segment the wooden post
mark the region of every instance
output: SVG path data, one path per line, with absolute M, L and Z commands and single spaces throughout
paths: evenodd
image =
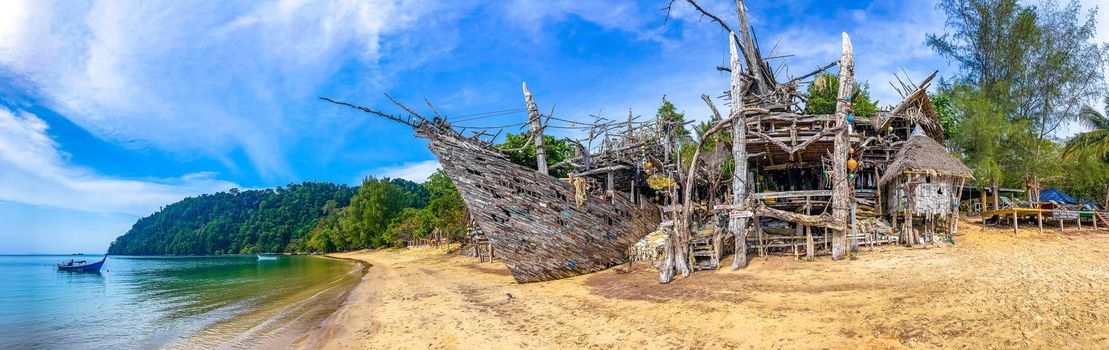
M 1082 230 L 1081 214 L 1079 210 L 1077 213 L 1076 221 L 1078 228 L 1078 230 Z
M 806 252 L 808 261 L 814 261 L 815 257 L 815 248 L 814 241 L 810 227 L 804 226 L 803 228 L 806 239 Z M 809 199 L 810 198 L 806 197 L 806 202 L 805 211 L 806 215 L 811 215 L 811 209 L 809 204 Z M 798 222 L 798 232 L 800 233 L 802 226 Z
M 533 99 L 533 97 L 528 88 L 526 82 L 523 82 L 523 91 L 529 116 L 529 120 L 533 139 L 536 149 L 537 172 L 546 175 L 548 174 L 548 167 L 546 161 L 546 155 L 543 137 L 543 132 L 541 116 Z
M 1012 214 L 1013 222 L 1014 234 L 1018 234 L 1018 220 L 1017 211 L 1015 207 L 1013 210 L 1013 216 Z
M 1064 230 L 1063 221 L 1062 219 L 1058 219 L 1059 226 L 1059 230 L 1062 231 Z
M 858 252 L 858 241 L 857 234 L 858 236 L 857 219 L 857 201 L 852 194 L 851 205 L 851 218 L 850 216 L 851 224 L 851 252 Z
M 734 210 L 742 211 L 747 209 L 746 205 L 747 199 L 747 189 L 746 184 L 748 168 L 746 141 L 747 129 L 745 120 L 741 113 L 743 106 L 742 77 L 735 33 L 729 33 L 730 63 L 731 72 L 730 93 L 732 103 L 731 108 L 730 118 L 736 118 L 732 124 L 733 152 L 734 167 L 732 186 Z M 735 238 L 735 258 L 732 265 L 733 270 L 747 267 L 746 250 L 746 232 L 747 218 L 729 218 L 729 227 Z M 744 11 L 741 6 L 739 11 Z
M 879 218 L 883 217 L 884 209 L 882 203 L 882 186 L 878 185 L 876 188 L 876 217 Z M 880 178 L 877 166 L 874 168 L 875 178 L 876 182 Z
M 834 139 L 833 168 L 832 217 L 838 222 L 846 224 L 849 207 L 848 201 L 850 196 L 846 165 L 849 145 L 848 124 L 846 120 L 848 113 L 847 99 L 853 95 L 855 82 L 854 77 L 854 59 L 852 45 L 848 33 L 842 33 L 842 46 L 843 54 L 839 65 L 840 69 L 839 79 L 840 83 L 836 108 L 835 122 L 837 128 L 842 128 L 836 134 Z M 841 260 L 845 258 L 847 247 L 846 230 L 832 230 L 832 260 Z
M 606 175 L 607 176 L 606 181 L 606 191 L 608 195 L 612 196 L 615 194 L 614 191 L 614 174 L 612 171 L 608 171 Z
M 1097 226 L 1098 219 L 1096 211 L 1096 208 L 1092 217 L 1093 228 L 1095 231 L 1098 230 L 1098 224 Z
M 1039 231 L 1042 235 L 1043 231 L 1043 217 L 1042 212 L 1038 213 L 1037 214 L 1037 219 L 1039 227 Z
M 981 201 L 981 208 L 982 208 L 979 213 L 979 215 L 988 210 L 987 198 L 985 189 L 982 189 L 980 193 Z M 985 219 L 983 216 L 983 220 Z
M 960 211 L 960 205 L 955 205 L 953 209 L 953 215 L 951 219 L 952 221 L 950 236 L 954 236 L 957 232 L 958 228 L 958 223 Z M 962 195 L 966 180 L 966 178 L 961 178 L 961 179 L 957 196 L 957 200 L 961 205 L 961 195 Z

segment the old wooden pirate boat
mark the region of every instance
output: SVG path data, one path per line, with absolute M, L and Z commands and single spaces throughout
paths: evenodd
M 608 190 L 598 195 L 573 186 L 567 180 L 548 175 L 545 160 L 540 158 L 538 171 L 511 162 L 503 151 L 492 146 L 495 135 L 480 133 L 473 137 L 465 137 L 436 112 L 436 116 L 428 119 L 390 97 L 392 101 L 410 113 L 411 117 L 403 118 L 352 104 L 321 98 L 330 102 L 351 107 L 410 126 L 418 136 L 429 140 L 428 147 L 437 156 L 443 169 L 452 180 L 463 198 L 472 218 L 492 243 L 494 254 L 504 261 L 514 278 L 521 283 L 551 280 L 595 272 L 623 262 L 628 248 L 641 238 L 658 227 L 661 217 L 658 206 L 645 200 L 636 200 L 634 184 L 628 188 L 630 197 L 615 191 L 612 182 L 613 175 L 609 175 Z M 543 139 L 540 119 L 525 83 L 524 87 L 532 121 L 532 140 Z M 636 170 L 627 164 L 610 168 L 608 172 L 592 171 L 603 176 L 622 169 L 625 175 Z M 537 147 L 543 149 L 539 140 Z

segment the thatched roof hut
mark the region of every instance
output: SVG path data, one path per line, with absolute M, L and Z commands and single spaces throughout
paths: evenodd
M 887 167 L 878 184 L 883 185 L 893 180 L 906 171 L 927 173 L 937 175 L 967 178 L 972 176 L 971 170 L 960 161 L 949 153 L 946 148 L 931 138 L 915 131 L 913 136 L 907 141 L 896 155 L 894 161 Z

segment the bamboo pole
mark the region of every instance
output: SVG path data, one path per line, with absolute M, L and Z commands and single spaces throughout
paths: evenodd
M 1018 232 L 1018 218 L 1016 209 L 1014 207 L 1012 217 L 1013 218 L 1013 222 L 1014 234 L 1017 234 Z

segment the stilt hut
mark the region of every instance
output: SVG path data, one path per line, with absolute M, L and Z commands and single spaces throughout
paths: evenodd
M 886 209 L 894 227 L 900 229 L 900 238 L 903 243 L 913 244 L 934 242 L 937 236 L 947 236 L 955 232 L 958 212 L 958 202 L 961 190 L 966 179 L 972 176 L 971 170 L 948 152 L 946 148 L 917 128 L 903 146 L 880 179 L 879 184 L 888 199 Z

